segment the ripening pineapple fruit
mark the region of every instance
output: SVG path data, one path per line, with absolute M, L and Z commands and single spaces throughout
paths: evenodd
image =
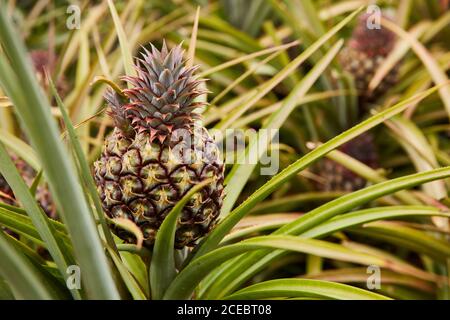
M 48 91 L 49 87 L 49 83 L 46 78 L 45 71 L 52 73 L 56 66 L 56 59 L 55 55 L 46 50 L 34 50 L 30 52 L 30 57 L 33 64 L 36 76 L 39 83 L 44 90 Z M 66 78 L 62 75 L 56 80 L 56 88 L 58 93 L 61 97 L 65 97 L 68 91 Z
M 13 205 L 14 203 L 14 195 L 9 185 L 3 176 L 0 173 L 0 203 L 5 203 L 9 205 Z M 0 227 L 0 233 L 2 229 L 3 230 L 10 235 L 17 238 L 19 236 L 10 230 L 3 227 Z
M 30 166 L 24 161 L 15 155 L 13 154 L 9 154 L 21 176 L 27 185 L 31 185 L 35 176 L 35 172 L 31 166 Z M 15 197 L 13 192 L 11 188 L 4 177 L 0 173 L 0 201 L 11 205 L 15 205 Z
M 14 203 L 14 199 L 13 201 L 14 196 L 12 191 L 9 185 L 6 181 L 4 177 L 0 174 L 0 202 L 2 202 L 10 205 Z
M 215 223 L 222 205 L 224 169 L 217 147 L 205 128 L 198 125 L 199 115 L 193 111 L 205 103 L 195 102 L 195 98 L 204 93 L 199 87 L 202 80 L 195 79 L 193 74 L 197 67 L 186 67 L 181 46 L 177 46 L 169 51 L 164 43 L 160 52 L 151 44 L 151 52 L 144 49 L 141 59 L 137 59 L 137 76 L 122 78 L 132 86 L 124 91 L 124 98 L 110 89 L 105 95 L 115 127 L 112 133 L 106 138 L 100 159 L 94 165 L 95 177 L 105 212 L 111 218 L 126 218 L 134 222 L 141 230 L 144 236 L 144 245 L 151 247 L 154 242 L 156 233 L 166 216 L 177 202 L 195 185 L 210 178 L 210 183 L 202 190 L 194 195 L 183 210 L 178 222 L 176 234 L 176 247 L 193 246 L 198 239 L 208 233 Z M 135 242 L 134 236 L 120 228 L 113 227 L 113 231 L 126 242 Z
M 340 54 L 340 60 L 344 69 L 353 76 L 355 85 L 363 108 L 365 102 L 374 102 L 377 98 L 385 93 L 390 87 L 396 83 L 399 65 L 398 64 L 389 72 L 378 86 L 373 91 L 369 91 L 368 86 L 374 75 L 380 66 L 384 63 L 385 59 L 394 47 L 395 41 L 395 35 L 389 30 L 382 26 L 379 29 L 372 27 L 373 21 L 369 20 L 372 15 L 364 14 L 359 17 L 357 25 L 354 30 L 351 38 Z
M 46 186 L 41 185 L 36 188 L 36 199 L 46 214 L 51 218 L 55 219 L 57 216 L 56 211 L 56 207 Z M 35 170 L 28 164 L 25 161 L 13 154 L 10 155 L 15 165 L 21 176 L 27 185 L 31 186 L 35 178 L 36 174 Z M 15 205 L 15 197 L 13 192 L 11 188 L 3 176 L 0 173 L 0 202 L 2 202 L 11 205 Z
M 367 181 L 354 173 L 340 164 L 328 158 L 325 158 L 320 160 L 315 169 L 317 173 L 322 177 L 321 181 L 317 182 L 317 189 L 324 191 L 343 191 L 350 192 L 365 188 Z M 338 150 L 356 159 L 374 169 L 378 168 L 378 158 L 376 146 L 375 146 L 372 135 L 368 133 L 364 133 L 338 148 Z

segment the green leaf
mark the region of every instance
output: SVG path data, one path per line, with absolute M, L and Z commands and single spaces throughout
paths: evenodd
M 9 241 L 15 248 L 19 252 L 25 255 L 38 272 L 42 282 L 45 283 L 45 286 L 54 297 L 54 299 L 62 299 L 64 300 L 71 299 L 73 295 L 67 288 L 65 280 L 61 275 L 58 269 L 53 263 L 45 261 L 38 253 L 35 249 L 28 246 L 24 243 L 11 236 L 6 234 L 6 236 Z
M 85 157 L 77 135 L 64 105 L 50 76 L 47 73 L 47 78 L 53 95 L 61 112 L 64 123 L 67 129 L 71 144 L 74 150 L 78 165 L 80 169 L 82 178 L 87 188 L 90 197 L 94 204 L 96 212 L 96 217 L 99 221 L 107 243 L 117 254 L 118 252 L 115 243 L 105 219 L 101 202 L 98 192 L 87 161 Z
M 0 42 L 5 53 L 0 56 L 0 84 L 13 102 L 27 134 L 40 159 L 55 202 L 73 240 L 74 248 L 78 263 L 83 271 L 83 278 L 89 297 L 99 299 L 118 299 L 119 295 L 110 271 L 94 220 L 90 213 L 89 206 L 84 195 L 68 153 L 60 140 L 56 124 L 50 113 L 50 106 L 38 84 L 26 54 L 26 50 L 6 14 L 5 10 L 0 10 Z
M 438 64 L 430 53 L 425 47 L 424 45 L 407 32 L 398 26 L 394 23 L 386 19 L 381 20 L 383 26 L 387 28 L 409 43 L 411 47 L 416 54 L 421 60 L 434 82 L 438 85 L 440 85 L 439 92 L 442 101 L 446 109 L 450 118 L 450 95 L 449 80 L 444 70 L 441 69 Z
M 5 279 L 0 278 L 0 300 L 13 300 L 14 298 L 14 296 L 11 290 L 8 285 L 4 280 Z
M 301 204 L 311 202 L 324 202 L 336 198 L 345 194 L 346 193 L 341 191 L 321 192 L 316 192 L 303 192 L 298 194 L 292 195 L 288 195 L 281 198 L 273 199 L 262 202 L 257 205 L 251 210 L 251 214 L 257 215 L 262 214 L 278 212 L 287 212 L 301 207 Z
M 23 235 L 30 240 L 41 246 L 46 247 L 46 243 L 43 242 L 39 233 L 29 217 L 25 214 L 20 214 L 10 210 L 0 207 L 0 224 L 14 231 Z M 66 247 L 70 248 L 71 245 L 69 237 L 67 235 L 63 225 L 58 222 L 54 220 L 49 219 L 48 221 L 57 232 L 55 236 L 59 241 L 57 242 L 64 241 L 65 246 L 61 249 L 65 252 L 65 256 L 70 256 L 70 251 L 65 250 Z
M 314 67 L 293 89 L 277 111 L 272 114 L 263 126 L 261 130 L 268 130 L 270 134 L 263 134 L 259 133 L 257 137 L 251 140 L 247 148 L 240 153 L 237 157 L 237 161 L 233 168 L 226 178 L 226 185 L 225 189 L 226 197 L 224 201 L 220 216 L 225 218 L 231 210 L 252 173 L 257 164 L 250 164 L 246 163 L 246 159 L 254 159 L 258 161 L 266 151 L 275 134 L 296 107 L 297 101 L 303 97 L 331 62 L 343 45 L 343 41 L 338 41 L 329 51 Z
M 11 220 L 24 223 L 35 229 L 36 228 L 33 224 L 29 216 L 28 217 L 25 210 L 17 207 L 7 205 L 7 204 L 0 203 L 0 216 L 4 215 L 9 216 Z M 48 219 L 48 221 L 62 236 L 66 237 L 66 238 L 69 243 L 70 241 L 67 235 L 67 231 L 64 225 L 58 221 L 52 219 Z
M 324 237 L 328 235 L 347 228 L 378 220 L 416 216 L 437 216 L 450 217 L 450 214 L 440 211 L 437 208 L 429 206 L 390 206 L 388 207 L 374 208 L 355 211 L 341 216 L 336 217 L 328 221 L 324 222 L 302 234 L 303 237 L 313 238 Z M 263 222 L 261 224 L 253 225 L 247 228 L 243 228 L 229 234 L 224 240 L 228 242 L 233 240 L 239 238 L 259 232 L 279 228 L 296 219 L 297 215 L 291 214 L 268 215 L 259 216 Z M 273 215 L 274 219 L 270 220 Z
M 350 268 L 346 268 L 332 269 L 309 275 L 301 276 L 306 278 L 320 280 L 344 283 L 356 283 L 365 284 L 367 283 L 368 275 L 367 268 L 352 267 Z M 420 290 L 429 293 L 434 293 L 435 287 L 431 282 L 422 280 L 412 276 L 399 273 L 388 270 L 383 270 L 381 279 L 380 280 L 381 285 L 386 284 L 395 284 Z
M 442 179 L 450 176 L 450 167 L 438 169 L 399 178 L 377 184 L 341 197 L 325 204 L 311 211 L 290 223 L 277 230 L 274 234 L 281 234 L 302 235 L 311 229 L 325 222 L 335 216 L 349 211 L 356 207 L 382 196 L 431 181 Z M 247 279 L 261 270 L 268 264 L 284 254 L 281 250 L 274 251 L 263 250 L 252 253 L 250 253 L 243 257 L 240 257 L 239 261 L 235 260 L 231 266 L 227 266 L 227 270 L 223 272 L 220 279 L 216 279 L 212 289 L 208 295 L 217 298 L 228 294 Z
M 132 295 L 133 299 L 138 300 L 147 300 L 145 294 L 134 277 L 128 270 L 117 254 L 114 250 L 108 247 L 108 251 L 110 254 L 114 263 L 116 266 L 125 284 Z
M 16 299 L 21 299 L 44 300 L 49 300 L 53 298 L 51 294 L 44 284 L 43 280 L 36 269 L 25 257 L 25 256 L 14 248 L 7 240 L 2 230 L 0 232 L 0 273 L 7 282 L 13 293 Z
M 240 63 L 242 63 L 261 56 L 273 53 L 282 52 L 280 51 L 285 50 L 294 45 L 298 44 L 298 42 L 294 41 L 289 43 L 260 50 L 234 59 L 230 60 L 199 73 L 197 78 L 203 78 L 212 74 L 217 73 L 227 68 L 229 68 Z
M 34 150 L 26 143 L 24 141 L 0 128 L 0 140 L 8 149 L 13 151 L 17 155 L 32 167 L 36 171 L 41 171 L 41 166 Z
M 62 276 L 65 277 L 68 263 L 60 245 L 62 244 L 57 241 L 56 231 L 48 221 L 48 219 L 40 207 L 31 193 L 28 187 L 21 177 L 11 158 L 9 156 L 1 141 L 0 143 L 0 171 L 7 181 L 13 190 L 15 195 L 25 209 L 39 233 L 40 237 L 45 241 L 46 246 L 55 262 L 57 265 Z M 77 290 L 72 290 L 73 298 L 81 298 Z
M 127 37 L 124 30 L 116 9 L 112 0 L 108 0 L 108 4 L 110 11 L 114 24 L 119 41 L 120 45 L 121 53 L 122 58 L 126 75 L 131 76 L 135 74 L 134 66 L 133 61 L 132 54 L 132 50 L 128 43 Z
M 373 238 L 386 241 L 398 245 L 403 248 L 405 248 L 419 252 L 429 256 L 438 261 L 445 263 L 450 256 L 450 247 L 448 241 L 438 239 L 421 231 L 410 228 L 391 222 L 384 221 L 386 222 L 379 221 L 368 224 L 359 229 L 352 230 L 352 232 L 368 235 Z
M 0 208 L 0 225 L 8 228 L 17 233 L 21 234 L 29 240 L 41 246 L 45 246 L 44 242 L 41 238 L 35 227 L 34 227 L 29 220 L 28 223 L 17 217 L 11 214 L 13 213 L 2 208 Z
M 146 296 L 150 298 L 150 293 L 148 275 L 147 267 L 142 258 L 137 254 L 129 252 L 124 251 L 120 251 L 120 249 L 118 246 L 119 253 L 124 265 L 126 266 L 129 271 L 134 277 L 139 284 L 143 291 Z M 144 248 L 140 248 L 141 252 Z M 130 246 L 130 244 L 125 244 Z
M 308 230 L 302 234 L 302 236 L 311 238 L 324 237 L 334 232 L 378 220 L 415 216 L 441 216 L 450 217 L 450 214 L 441 211 L 435 207 L 425 206 L 393 206 L 387 207 L 373 208 L 355 211 L 347 214 L 335 217 Z
M 257 92 L 247 100 L 244 103 L 241 107 L 217 124 L 216 128 L 223 130 L 226 128 L 241 116 L 259 100 L 263 97 L 286 77 L 293 72 L 327 41 L 350 21 L 362 10 L 362 7 L 351 14 L 339 23 L 323 36 L 310 46 L 301 54 L 272 78 L 261 86 Z
M 387 119 L 405 110 L 411 104 L 421 100 L 437 90 L 436 86 L 424 92 L 422 92 L 395 105 L 377 114 L 333 138 L 307 154 L 275 176 L 244 201 L 240 206 L 235 209 L 224 219 L 219 224 L 206 238 L 199 246 L 195 254 L 197 257 L 215 248 L 231 229 L 256 205 L 264 199 L 284 183 L 306 168 L 321 157 L 341 145 L 381 123 Z
M 349 300 L 389 300 L 390 298 L 382 295 L 358 288 L 347 285 L 331 282 L 318 280 L 298 279 L 278 279 L 264 282 L 250 286 L 239 291 L 232 295 L 226 297 L 227 300 L 234 300 L 267 299 L 279 297 L 318 297 L 330 299 Z
M 212 181 L 208 179 L 192 187 L 172 209 L 166 217 L 160 227 L 156 235 L 155 243 L 149 272 L 150 286 L 152 294 L 152 299 L 161 299 L 172 281 L 176 275 L 174 256 L 175 235 L 177 226 L 178 218 L 181 213 L 183 208 L 187 204 L 194 194 L 198 192 Z
M 313 254 L 318 256 L 364 264 L 371 265 L 371 264 L 388 267 L 389 263 L 386 260 L 367 254 L 350 250 L 340 245 L 319 240 L 308 239 L 291 236 L 269 235 L 248 239 L 235 244 L 226 246 L 215 250 L 190 262 L 188 266 L 179 273 L 166 292 L 165 299 L 188 299 L 199 282 L 216 267 L 229 259 L 251 250 L 262 248 L 280 249 L 304 253 Z

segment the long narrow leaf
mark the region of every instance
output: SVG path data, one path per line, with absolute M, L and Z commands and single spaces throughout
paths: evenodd
M 47 289 L 41 279 L 38 272 L 25 257 L 12 246 L 6 239 L 2 231 L 0 231 L 0 273 L 2 277 L 8 281 L 8 284 L 17 299 L 32 299 L 47 300 L 52 299 L 52 295 Z
M 389 262 L 367 254 L 362 255 L 353 251 L 345 249 L 339 245 L 319 240 L 315 240 L 289 236 L 270 235 L 272 236 L 257 237 L 242 241 L 242 242 L 217 249 L 193 261 L 184 269 L 180 273 L 173 282 L 166 292 L 165 299 L 187 299 L 192 293 L 194 289 L 203 278 L 215 268 L 227 260 L 250 250 L 255 250 L 259 248 L 268 248 L 288 250 L 298 252 L 307 253 L 339 260 L 365 264 L 369 265 L 373 264 L 386 267 L 389 266 Z
M 302 279 L 277 279 L 256 284 L 241 290 L 225 298 L 234 300 L 249 299 L 267 299 L 279 297 L 319 297 L 331 299 L 348 300 L 390 300 L 385 296 L 365 290 L 347 285 L 326 281 Z
M 90 213 L 89 207 L 74 171 L 74 167 L 67 152 L 60 141 L 56 123 L 51 117 L 49 103 L 40 89 L 25 53 L 25 47 L 18 37 L 4 10 L 0 10 L 0 41 L 6 54 L 10 59 L 6 61 L 5 56 L 0 54 L 0 83 L 17 109 L 26 130 L 27 135 L 39 156 L 53 195 L 63 219 L 72 237 L 76 256 L 83 272 L 84 283 L 91 298 L 101 299 L 118 299 L 119 296 L 108 265 L 93 218 Z
M 161 299 L 163 296 L 167 288 L 175 277 L 176 273 L 174 257 L 174 253 L 175 235 L 179 216 L 182 210 L 192 197 L 195 194 L 212 181 L 207 180 L 191 188 L 173 208 L 166 217 L 158 230 L 155 241 L 150 269 L 150 285 L 153 299 Z
M 315 209 L 277 230 L 275 234 L 290 234 L 301 235 L 316 226 L 339 214 L 346 212 L 373 199 L 424 183 L 445 178 L 450 176 L 450 167 L 443 168 L 399 178 L 374 185 L 341 197 L 325 204 Z M 261 270 L 268 264 L 281 256 L 285 253 L 279 250 L 275 251 L 261 250 L 241 258 L 225 271 L 220 279 L 216 279 L 214 285 L 215 289 L 211 291 L 211 295 L 217 298 L 228 294 L 247 279 Z
M 100 198 L 90 170 L 77 135 L 64 105 L 50 76 L 47 75 L 51 90 L 54 97 L 61 112 L 70 140 L 72 146 L 80 169 L 83 180 L 87 187 L 96 210 L 96 217 L 100 222 L 103 233 L 109 246 L 117 253 L 117 249 L 109 228 L 106 223 Z
M 410 104 L 421 100 L 437 90 L 437 86 L 418 94 L 395 105 L 375 115 L 332 139 L 310 152 L 285 169 L 260 188 L 238 207 L 231 212 L 214 230 L 203 242 L 195 255 L 199 256 L 213 249 L 239 221 L 243 217 L 257 204 L 269 195 L 281 185 L 324 155 L 341 145 L 349 141 L 360 134 L 374 127 L 389 118 L 405 110 Z
M 62 276 L 65 277 L 68 264 L 56 237 L 56 230 L 51 225 L 42 210 L 37 203 L 26 184 L 21 177 L 14 164 L 8 154 L 2 143 L 0 141 L 0 171 L 7 181 L 13 190 L 16 197 L 19 199 L 36 228 L 39 233 L 41 238 L 45 241 L 46 246 L 57 265 Z M 80 298 L 79 292 L 76 290 L 72 290 L 72 293 L 75 298 Z
M 299 83 L 294 88 L 278 110 L 270 116 L 266 123 L 261 130 L 269 130 L 269 136 L 258 134 L 258 137 L 250 142 L 249 146 L 239 154 L 237 163 L 227 177 L 227 184 L 225 189 L 226 197 L 221 212 L 221 218 L 228 215 L 257 164 L 251 164 L 245 163 L 246 159 L 253 159 L 259 161 L 261 157 L 266 151 L 269 146 L 268 141 L 272 141 L 276 131 L 279 129 L 289 116 L 296 106 L 298 100 L 304 97 L 304 96 L 327 67 L 343 45 L 343 41 L 338 41 L 329 51 Z

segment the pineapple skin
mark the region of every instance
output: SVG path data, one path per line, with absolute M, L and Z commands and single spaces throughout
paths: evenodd
M 178 222 L 175 244 L 177 248 L 194 245 L 197 240 L 209 232 L 214 225 L 222 205 L 224 166 L 219 157 L 219 152 L 214 142 L 204 128 L 200 128 L 195 136 L 196 142 L 194 148 L 197 152 L 186 152 L 185 146 L 180 145 L 184 141 L 162 144 L 151 142 L 149 135 L 145 133 L 137 134 L 134 139 L 127 138 L 117 127 L 106 140 L 101 157 L 95 164 L 95 178 L 106 214 L 111 218 L 126 218 L 132 221 L 141 229 L 144 236 L 144 244 L 150 248 L 154 243 L 157 231 L 166 216 L 178 201 L 195 185 L 207 179 L 212 179 L 211 183 L 193 196 L 190 201 L 183 209 Z M 128 242 L 135 242 L 134 237 L 122 229 L 114 228 L 117 235 Z M 199 154 L 209 160 L 195 159 Z M 190 159 L 183 161 L 187 154 Z M 178 149 L 177 154 L 173 151 Z
M 323 178 L 323 182 L 315 184 L 318 190 L 325 191 L 337 191 L 352 192 L 364 188 L 368 182 L 365 179 L 357 175 L 340 164 L 328 158 L 325 158 L 320 160 L 316 166 L 315 171 Z M 338 150 L 356 159 L 374 169 L 379 168 L 378 159 L 378 154 L 376 146 L 374 143 L 372 134 L 365 133 L 361 135 L 341 146 Z
M 31 61 L 33 65 L 37 79 L 42 88 L 47 92 L 49 91 L 49 83 L 46 77 L 45 71 L 52 73 L 56 66 L 56 57 L 46 50 L 32 50 L 30 54 Z M 64 75 L 61 75 L 55 82 L 56 88 L 59 95 L 63 98 L 67 95 L 69 89 L 67 81 Z
M 367 24 L 371 17 L 368 13 L 359 16 L 357 25 L 353 31 L 352 35 L 345 47 L 340 53 L 339 58 L 344 70 L 353 76 L 355 85 L 359 96 L 360 103 L 365 107 L 365 103 L 373 103 L 377 99 L 388 91 L 397 81 L 399 68 L 400 64 L 397 64 L 383 79 L 380 83 L 373 91 L 369 91 L 369 84 L 375 74 L 380 67 L 385 62 L 386 58 L 393 49 L 395 42 L 395 35 L 389 30 L 382 26 L 378 30 L 377 28 L 369 29 Z M 390 20 L 389 17 L 383 16 L 383 18 Z
M 53 219 L 57 219 L 56 207 L 53 201 L 50 193 L 47 187 L 43 185 L 37 187 L 35 196 L 37 200 L 41 207 L 47 215 L 49 217 Z M 31 186 L 34 180 L 36 173 L 34 169 L 23 160 L 12 153 L 11 156 L 12 159 L 21 176 L 27 185 Z M 15 205 L 15 197 L 13 192 L 11 188 L 3 176 L 0 173 L 0 201 L 9 205 Z
M 377 71 L 383 64 L 387 56 L 381 54 L 373 56 L 371 56 L 362 51 L 357 50 L 350 47 L 345 47 L 341 53 L 340 60 L 345 71 L 352 75 L 354 79 L 354 84 L 359 96 L 360 102 L 364 103 L 366 102 L 370 103 L 375 102 L 378 98 L 386 93 L 391 87 L 397 83 L 399 68 L 398 64 L 393 68 L 390 71 L 373 91 L 369 91 L 369 84 Z
M 0 175 L 0 202 L 7 203 L 5 204 L 12 205 L 13 203 L 12 198 L 14 198 L 14 195 L 9 185 L 1 174 Z
M 218 148 L 206 129 L 199 124 L 199 115 L 192 111 L 205 104 L 194 99 L 205 92 L 197 87 L 204 81 L 194 78 L 193 73 L 198 67 L 186 67 L 181 46 L 176 46 L 170 52 L 164 42 L 161 52 L 151 44 L 151 52 L 145 49 L 136 66 L 137 75 L 122 77 L 131 86 L 121 96 L 110 90 L 105 95 L 115 127 L 112 133 L 106 138 L 100 159 L 94 163 L 94 176 L 106 215 L 110 218 L 125 218 L 136 224 L 140 229 L 144 237 L 144 245 L 149 248 L 153 246 L 157 231 L 167 215 L 171 210 L 193 186 L 210 179 L 210 183 L 194 195 L 183 209 L 177 222 L 175 245 L 177 249 L 195 245 L 197 241 L 212 229 L 219 215 L 223 199 L 224 166 L 221 160 Z M 135 243 L 135 236 L 111 222 L 112 231 L 128 243 Z

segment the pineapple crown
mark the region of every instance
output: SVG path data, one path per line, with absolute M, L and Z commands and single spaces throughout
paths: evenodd
M 127 136 L 134 136 L 134 130 L 131 125 L 131 121 L 127 118 L 126 111 L 124 107 L 125 102 L 123 98 L 119 97 L 116 92 L 109 88 L 105 93 L 104 97 L 108 104 L 110 109 L 107 113 L 113 120 L 115 126 L 121 129 L 123 133 Z
M 197 70 L 198 66 L 187 67 L 185 62 L 181 45 L 177 45 L 169 51 L 164 41 L 161 52 L 151 44 L 151 52 L 143 47 L 142 58 L 136 58 L 136 76 L 125 76 L 121 78 L 130 84 L 130 88 L 123 90 L 125 98 L 121 98 L 115 93 L 108 91 L 105 97 L 111 108 L 111 114 L 117 127 L 128 134 L 132 128 L 136 132 L 149 132 L 151 141 L 157 138 L 162 144 L 168 135 L 178 129 L 190 129 L 195 120 L 199 118 L 198 114 L 192 111 L 206 104 L 202 102 L 194 102 L 195 98 L 207 92 L 197 87 L 205 80 L 194 79 L 193 73 Z
M 349 46 L 368 55 L 370 57 L 379 55 L 386 56 L 393 48 L 395 41 L 395 35 L 389 30 L 381 26 L 378 28 L 369 29 L 369 19 L 373 16 L 370 14 L 364 14 L 359 16 L 357 25 L 354 30 L 351 38 L 349 42 Z M 388 16 L 383 15 L 382 18 L 391 20 Z

